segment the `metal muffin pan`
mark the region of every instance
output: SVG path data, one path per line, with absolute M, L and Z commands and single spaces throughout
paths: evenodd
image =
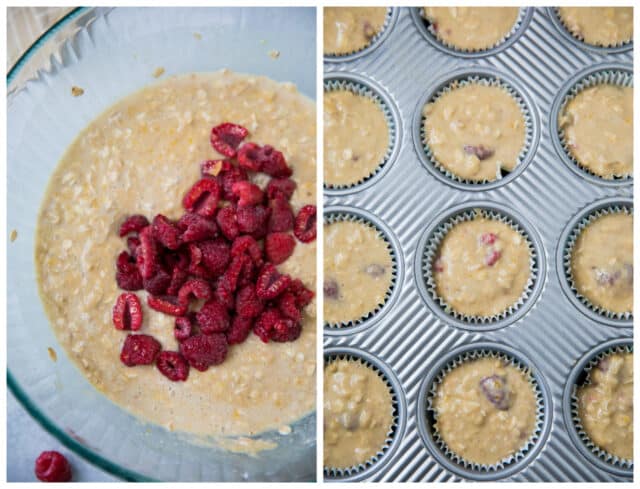
M 529 163 L 516 177 L 503 184 L 481 189 L 460 188 L 438 178 L 426 169 L 414 145 L 412 129 L 400 132 L 399 151 L 393 165 L 371 185 L 340 195 L 324 193 L 324 207 L 349 206 L 370 213 L 386 224 L 399 243 L 398 261 L 405 264 L 405 273 L 398 281 L 393 304 L 374 327 L 324 336 L 325 348 L 358 348 L 381 360 L 395 372 L 407 400 L 407 424 L 398 448 L 385 464 L 366 474 L 366 481 L 455 481 L 479 478 L 452 469 L 432 454 L 420 434 L 418 401 L 420 387 L 452 350 L 479 342 L 497 343 L 524 356 L 535 368 L 549 394 L 548 431 L 528 460 L 512 470 L 494 474 L 497 479 L 511 481 L 630 481 L 629 474 L 607 470 L 584 456 L 566 423 L 562 397 L 573 367 L 587 352 L 614 339 L 633 341 L 632 323 L 615 327 L 580 312 L 565 293 L 557 269 L 557 251 L 562 235 L 576 215 L 582 215 L 593 202 L 608 199 L 627 201 L 633 197 L 633 180 L 623 185 L 608 185 L 606 181 L 584 178 L 564 163 L 555 148 L 551 128 L 552 105 L 563 87 L 578 74 L 600 64 L 632 66 L 632 48 L 613 52 L 581 48 L 558 29 L 546 8 L 528 8 L 529 18 L 521 32 L 499 48 L 465 57 L 445 51 L 426 40 L 415 20 L 415 8 L 397 8 L 397 19 L 378 48 L 350 61 L 325 63 L 325 76 L 352 75 L 375 81 L 396 104 L 402 126 L 409 129 L 427 91 L 456 71 L 495 71 L 513 82 L 531 104 L 539 139 Z M 477 201 L 494 204 L 523 218 L 534 230 L 547 265 L 540 269 L 540 292 L 525 313 L 499 328 L 464 328 L 433 312 L 424 300 L 416 282 L 415 263 L 420 257 L 419 241 L 440 216 L 458 206 L 471 205 Z

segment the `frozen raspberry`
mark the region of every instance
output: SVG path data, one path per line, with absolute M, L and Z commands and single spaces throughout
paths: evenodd
M 296 299 L 296 306 L 301 309 L 308 305 L 313 299 L 315 295 L 314 292 L 306 288 L 300 279 L 294 279 L 291 283 L 288 290 L 293 293 Z
M 158 264 L 157 246 L 152 235 L 152 229 L 150 225 L 139 232 L 140 245 L 137 250 L 137 254 L 136 259 L 138 268 L 143 279 L 148 279 L 152 277 L 156 271 Z
M 270 300 L 275 298 L 287 289 L 291 282 L 291 277 L 288 275 L 280 274 L 274 265 L 270 263 L 266 263 L 263 267 L 258 277 L 256 285 L 256 292 L 259 298 L 266 300 Z
M 480 240 L 481 244 L 486 245 L 493 245 L 497 239 L 497 235 L 494 233 L 482 233 L 480 236 Z
M 224 274 L 220 279 L 220 283 L 224 284 L 227 290 L 234 292 L 237 288 L 240 276 L 246 263 L 252 260 L 246 255 L 239 255 L 232 258 L 231 262 Z
M 197 321 L 200 327 L 200 331 L 204 334 L 208 335 L 216 333 L 223 333 L 230 327 L 230 320 L 229 315 L 225 306 L 216 300 L 211 300 L 204 304 L 204 305 L 196 315 Z
M 248 130 L 242 126 L 232 123 L 226 122 L 212 128 L 210 139 L 211 144 L 216 151 L 225 156 L 232 158 L 236 156 L 236 150 L 241 142 L 248 134 Z
M 65 456 L 56 451 L 43 451 L 38 457 L 35 462 L 35 474 L 38 479 L 43 482 L 68 482 L 71 480 L 72 476 L 71 466 Z
M 276 265 L 280 264 L 287 260 L 293 253 L 295 246 L 295 239 L 287 233 L 278 232 L 266 235 L 264 247 L 265 247 L 265 255 L 269 261 Z
M 301 315 L 299 308 L 297 304 L 296 297 L 291 291 L 287 291 L 278 297 L 277 302 L 278 308 L 283 316 L 296 322 L 300 321 Z
M 262 149 L 262 167 L 261 171 L 273 177 L 280 178 L 287 178 L 291 176 L 293 172 L 291 168 L 287 166 L 286 160 L 281 152 L 266 144 Z
M 144 289 L 152 295 L 162 295 L 166 293 L 172 281 L 172 277 L 165 271 L 159 267 L 156 272 L 154 276 L 148 279 L 143 279 L 143 285 Z
M 254 285 L 247 285 L 238 291 L 235 300 L 235 310 L 239 316 L 247 318 L 254 318 L 261 314 L 264 307 L 262 300 L 260 300 L 256 294 Z
M 204 178 L 194 184 L 194 185 L 183 198 L 183 206 L 190 212 L 195 213 L 207 217 L 211 217 L 215 215 L 220 196 L 220 189 L 216 179 Z
M 143 315 L 140 302 L 137 296 L 132 293 L 122 293 L 117 299 L 112 312 L 112 318 L 115 328 L 119 330 L 131 330 L 136 331 L 140 329 L 143 321 Z
M 179 291 L 178 296 L 178 301 L 181 305 L 189 302 L 192 296 L 198 299 L 209 300 L 212 298 L 213 292 L 209 283 L 201 279 L 189 279 L 182 287 Z
M 180 237 L 181 241 L 185 243 L 202 241 L 215 238 L 217 234 L 217 227 L 215 222 L 198 214 L 192 213 L 185 213 L 180 219 L 177 224 L 177 226 L 182 232 Z
M 266 190 L 267 197 L 270 199 L 275 199 L 278 197 L 284 198 L 286 201 L 290 200 L 297 187 L 296 183 L 292 180 L 287 178 L 272 178 L 267 185 Z
M 214 240 L 206 241 L 197 244 L 197 246 L 201 252 L 201 262 L 213 276 L 221 275 L 226 269 L 230 259 L 230 247 L 223 238 Z
M 338 299 L 340 296 L 340 289 L 339 285 L 335 279 L 325 278 L 323 285 L 323 294 L 325 298 L 334 299 Z
M 494 154 L 494 150 L 490 148 L 486 147 L 482 145 L 464 145 L 463 148 L 464 152 L 470 155 L 474 155 L 481 161 L 486 159 L 490 157 Z
M 161 373 L 171 381 L 184 381 L 188 378 L 189 370 L 189 365 L 183 356 L 179 352 L 169 351 L 162 351 L 158 356 L 156 362 L 156 366 Z
M 246 255 L 248 259 L 244 263 L 237 282 L 237 289 L 242 288 L 250 284 L 255 284 L 257 277 L 257 272 L 260 267 L 256 267 L 252 260 Z
M 316 205 L 306 205 L 300 209 L 295 221 L 294 230 L 295 236 L 301 241 L 307 243 L 316 240 Z
M 204 335 L 200 334 L 191 337 L 180 343 L 180 352 L 191 366 L 201 371 L 206 371 L 210 365 L 217 365 L 221 363 L 225 360 L 228 349 L 227 341 L 224 334 L 220 334 Z
M 137 237 L 133 236 L 129 236 L 127 239 L 127 247 L 131 256 L 135 259 L 137 252 L 137 250 L 140 245 L 140 239 Z
M 221 232 L 228 240 L 233 241 L 239 234 L 239 229 L 237 219 L 237 214 L 235 208 L 231 206 L 221 208 L 218 213 L 216 219 Z
M 150 295 L 147 299 L 148 305 L 153 309 L 168 315 L 179 317 L 179 316 L 183 316 L 187 313 L 188 305 L 179 303 L 175 297 L 167 296 L 156 297 Z
M 271 333 L 271 340 L 278 342 L 287 342 L 294 341 L 300 336 L 301 332 L 301 327 L 300 323 L 294 321 L 289 319 L 281 319 L 280 321 L 276 322 Z
M 237 182 L 248 180 L 248 175 L 244 169 L 236 166 L 230 166 L 229 170 L 224 170 L 218 175 L 217 180 L 221 188 L 221 197 L 226 200 L 234 201 L 238 199 L 232 191 L 233 184 Z
M 204 266 L 202 261 L 203 259 L 203 255 L 201 250 L 197 243 L 190 243 L 188 247 L 189 252 L 190 256 L 190 260 L 188 270 L 189 273 L 194 276 L 200 278 L 210 279 L 214 278 L 213 274 L 206 268 Z
M 236 316 L 233 320 L 231 327 L 226 333 L 227 341 L 229 345 L 242 343 L 246 340 L 253 326 L 253 319 L 246 317 Z
M 260 267 L 263 265 L 262 251 L 259 246 L 257 241 L 251 235 L 243 235 L 234 240 L 231 247 L 231 255 L 235 257 L 246 253 L 249 255 L 255 266 Z
M 180 341 L 184 341 L 192 335 L 193 331 L 193 323 L 192 319 L 189 313 L 188 315 L 181 317 L 176 318 L 175 322 L 174 331 L 174 336 L 176 340 Z
M 173 269 L 170 283 L 166 291 L 166 294 L 172 296 L 176 296 L 181 288 L 187 280 L 189 275 L 187 271 L 176 265 Z
M 216 300 L 223 305 L 228 309 L 233 309 L 235 302 L 234 293 L 231 291 L 223 280 L 219 280 L 216 288 L 215 295 Z
M 137 265 L 131 261 L 132 258 L 126 251 L 122 251 L 118 257 L 116 265 L 117 269 L 116 274 L 116 281 L 120 289 L 131 291 L 139 290 L 143 288 L 143 280 Z
M 498 250 L 492 250 L 486 255 L 485 260 L 485 264 L 488 266 L 493 266 L 501 257 L 501 252 Z
M 153 363 L 161 349 L 161 345 L 156 339 L 151 336 L 143 334 L 139 334 L 135 335 L 129 334 L 126 338 L 122 348 L 120 358 L 122 362 L 129 367 L 139 365 L 149 365 Z
M 167 248 L 174 250 L 178 249 L 181 243 L 180 238 L 180 232 L 173 222 L 163 215 L 159 214 L 155 216 L 152 225 L 153 237 L 160 243 Z
M 262 203 L 264 197 L 261 189 L 256 185 L 247 181 L 241 181 L 239 182 L 235 182 L 232 186 L 232 193 L 238 197 L 238 201 L 237 203 L 238 207 L 243 207 L 256 205 Z
M 249 142 L 242 145 L 238 152 L 237 157 L 239 166 L 247 170 L 255 172 L 261 172 L 264 161 L 262 150 L 264 149 L 257 144 Z
M 206 160 L 201 163 L 201 176 L 216 177 L 223 171 L 227 171 L 231 168 L 231 164 L 229 160 L 224 159 L 222 160 Z
M 145 216 L 141 215 L 131 215 L 124 220 L 119 229 L 119 236 L 123 237 L 131 233 L 139 233 L 143 229 L 149 225 L 149 221 Z
M 253 331 L 264 343 L 268 343 L 271 338 L 272 331 L 276 323 L 282 319 L 282 314 L 275 308 L 269 308 L 262 313 L 255 322 Z
M 507 410 L 510 404 L 509 393 L 507 386 L 507 378 L 499 375 L 492 375 L 487 377 L 483 377 L 479 382 L 480 390 L 484 394 L 485 398 L 499 410 Z
M 240 233 L 245 234 L 251 234 L 255 239 L 260 239 L 266 235 L 268 220 L 270 216 L 270 209 L 260 205 L 255 206 L 241 207 L 237 208 L 237 222 Z
M 269 207 L 271 210 L 271 214 L 268 223 L 268 232 L 284 232 L 293 229 L 295 218 L 292 210 L 288 202 L 283 197 L 279 196 L 269 202 Z

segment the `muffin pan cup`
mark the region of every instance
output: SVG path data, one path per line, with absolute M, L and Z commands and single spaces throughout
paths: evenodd
M 546 8 L 527 8 L 520 30 L 494 50 L 469 54 L 450 52 L 436 41 L 425 42 L 422 21 L 416 22 L 416 8 L 397 7 L 397 18 L 380 49 L 345 63 L 324 62 L 325 79 L 353 76 L 381 87 L 397 109 L 399 125 L 408 130 L 399 132 L 397 155 L 382 175 L 344 192 L 324 189 L 324 209 L 354 209 L 382 224 L 397 246 L 398 278 L 396 290 L 373 324 L 339 329 L 324 328 L 324 348 L 356 348 L 387 364 L 396 375 L 410 408 L 400 445 L 381 466 L 376 464 L 358 480 L 440 482 L 445 481 L 492 480 L 542 482 L 618 482 L 631 480 L 629 472 L 614 472 L 587 461 L 571 437 L 562 396 L 571 370 L 586 350 L 614 339 L 632 340 L 632 321 L 616 323 L 615 329 L 598 315 L 580 313 L 565 289 L 566 279 L 556 271 L 563 262 L 557 251 L 567 242 L 563 234 L 573 220 L 595 202 L 608 201 L 618 203 L 633 200 L 633 181 L 621 183 L 587 178 L 573 165 L 564 164 L 553 143 L 552 108 L 562 88 L 581 73 L 606 67 L 631 67 L 633 50 L 604 54 L 579 47 L 557 32 Z M 463 466 L 448 458 L 437 445 L 428 443 L 422 424 L 427 401 L 423 384 L 441 372 L 441 361 L 451 358 L 452 352 L 476 350 L 487 344 L 531 369 L 543 393 L 545 417 L 538 440 L 515 460 L 494 471 Z M 527 299 L 503 319 L 472 322 L 447 314 L 427 291 L 421 261 L 431 236 L 454 212 L 487 208 L 507 217 L 524 231 L 536 252 L 537 275 Z M 526 105 L 531 117 L 532 140 L 527 155 L 514 172 L 491 184 L 464 184 L 442 174 L 426 157 L 419 133 L 422 108 L 430 96 L 453 80 L 472 76 L 501 81 L 513 89 Z

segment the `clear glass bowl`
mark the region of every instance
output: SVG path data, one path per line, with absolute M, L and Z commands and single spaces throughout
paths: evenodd
M 52 333 L 38 294 L 34 263 L 34 237 L 38 210 L 49 178 L 60 157 L 81 129 L 118 99 L 154 81 L 150 74 L 158 67 L 164 67 L 167 75 L 189 72 L 215 71 L 225 67 L 238 72 L 266 75 L 278 81 L 292 81 L 305 94 L 315 99 L 315 8 L 98 8 L 74 10 L 44 34 L 21 58 L 8 75 L 8 230 L 18 230 L 17 240 L 8 243 L 7 262 L 8 386 L 29 412 L 60 441 L 92 463 L 124 479 L 146 481 L 315 480 L 316 461 L 316 414 L 311 414 L 293 425 L 293 432 L 285 437 L 275 432 L 261 434 L 259 439 L 277 441 L 278 448 L 251 456 L 208 446 L 185 434 L 173 433 L 132 416 L 96 391 L 65 354 Z M 89 96 L 71 100 L 70 86 L 81 86 Z M 57 353 L 57 362 L 50 358 L 47 347 L 53 347 Z M 282 53 L 278 60 L 268 55 L 271 49 Z

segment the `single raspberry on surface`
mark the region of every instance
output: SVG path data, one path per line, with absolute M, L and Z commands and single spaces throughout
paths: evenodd
M 153 237 L 151 225 L 146 227 L 139 232 L 140 245 L 137 250 L 136 260 L 141 275 L 143 279 L 149 279 L 155 274 L 158 264 L 158 258 L 157 245 Z
M 130 330 L 137 331 L 142 327 L 143 315 L 141 305 L 138 297 L 132 293 L 122 293 L 117 299 L 112 312 L 112 318 L 115 328 L 119 330 Z
M 264 261 L 262 255 L 262 251 L 257 241 L 251 235 L 244 235 L 236 238 L 233 242 L 231 248 L 231 256 L 234 257 L 247 253 L 255 266 L 260 267 L 263 265 Z
M 216 220 L 221 232 L 228 240 L 232 241 L 238 236 L 240 231 L 238 226 L 236 209 L 231 206 L 220 209 L 217 215 Z
M 266 300 L 270 300 L 275 298 L 286 290 L 289 286 L 291 282 L 291 276 L 284 274 L 280 274 L 274 265 L 270 263 L 266 263 L 262 268 L 258 277 L 256 285 L 256 292 L 259 298 Z
M 203 241 L 214 238 L 217 236 L 218 231 L 216 223 L 212 220 L 198 214 L 192 213 L 185 213 L 180 219 L 177 224 L 178 229 L 180 229 L 182 233 L 180 237 L 181 242 L 186 243 Z
M 307 205 L 302 207 L 296 217 L 294 227 L 294 234 L 302 242 L 307 243 L 316 240 L 316 214 L 317 210 L 315 205 Z
M 186 194 L 183 199 L 183 206 L 187 211 L 207 217 L 211 217 L 215 215 L 220 197 L 220 187 L 215 179 L 207 178 L 203 178 L 195 183 L 191 189 Z
M 233 320 L 230 329 L 226 333 L 227 341 L 229 345 L 242 343 L 246 340 L 253 326 L 253 319 L 246 317 L 236 316 Z
M 126 251 L 122 251 L 118 257 L 116 264 L 116 281 L 120 289 L 131 291 L 139 290 L 143 288 L 143 280 L 137 265 L 132 261 L 133 259 Z
M 263 159 L 261 171 L 273 177 L 280 178 L 287 178 L 291 176 L 293 172 L 291 168 L 287 164 L 282 152 L 275 150 L 271 145 L 266 145 L 262 147 L 262 157 Z
M 196 318 L 202 334 L 209 335 L 216 333 L 222 333 L 228 330 L 230 326 L 230 318 L 226 307 L 216 300 L 211 300 L 206 303 L 203 306 L 196 315 Z
M 481 244 L 486 245 L 493 245 L 497 239 L 497 235 L 494 233 L 489 232 L 491 233 L 482 233 L 480 236 L 480 240 Z
M 57 451 L 43 451 L 38 457 L 35 462 L 35 466 L 34 471 L 37 478 L 43 482 L 69 482 L 72 477 L 72 472 L 71 467 L 66 457 Z
M 300 279 L 294 279 L 291 283 L 288 290 L 293 293 L 296 299 L 296 305 L 300 310 L 306 306 L 314 299 L 315 293 L 309 289 L 305 287 Z
M 129 367 L 139 365 L 149 365 L 153 363 L 161 349 L 161 345 L 156 339 L 151 336 L 143 334 L 139 334 L 135 335 L 129 334 L 126 338 L 122 348 L 120 358 L 122 362 Z
M 277 302 L 278 308 L 283 316 L 296 322 L 299 322 L 301 318 L 301 314 L 296 300 L 296 296 L 289 290 L 278 297 Z
M 268 183 L 266 189 L 266 194 L 269 199 L 275 199 L 279 197 L 283 198 L 288 201 L 292 196 L 296 189 L 297 185 L 294 181 L 288 178 L 272 178 Z
M 226 122 L 212 128 L 210 139 L 211 144 L 216 151 L 225 156 L 232 158 L 236 156 L 236 150 L 241 142 L 245 139 L 248 134 L 248 130 L 244 127 L 233 123 Z
M 180 289 L 178 295 L 178 302 L 181 304 L 189 303 L 191 297 L 198 299 L 210 300 L 212 298 L 213 292 L 209 283 L 201 279 L 188 279 Z
M 180 232 L 176 225 L 163 215 L 159 214 L 154 217 L 152 224 L 153 235 L 155 239 L 165 247 L 174 250 L 178 249 L 181 244 L 180 237 Z
M 233 184 L 239 182 L 248 180 L 248 176 L 246 172 L 243 168 L 231 165 L 230 165 L 229 169 L 223 171 L 218 175 L 217 180 L 221 188 L 221 196 L 223 199 L 236 202 L 237 198 L 232 190 Z
M 189 313 L 185 316 L 176 318 L 174 328 L 174 335 L 175 339 L 179 341 L 183 341 L 192 336 L 194 328 L 193 325 L 193 320 Z
M 189 372 L 189 365 L 185 358 L 179 352 L 171 351 L 162 351 L 158 356 L 156 362 L 156 366 L 161 373 L 171 381 L 183 381 L 187 380 Z
M 147 301 L 150 308 L 168 315 L 175 316 L 184 316 L 187 312 L 188 304 L 182 304 L 178 302 L 177 298 L 170 296 L 148 296 Z
M 301 326 L 298 322 L 288 319 L 280 319 L 273 327 L 271 334 L 271 340 L 278 342 L 287 342 L 294 341 L 300 336 L 301 332 Z
M 217 177 L 220 173 L 224 171 L 228 171 L 231 167 L 231 162 L 226 159 L 220 159 L 216 160 L 206 160 L 201 163 L 201 175 L 209 177 Z
M 272 233 L 267 235 L 265 239 L 265 255 L 270 262 L 276 265 L 280 264 L 287 260 L 293 253 L 296 243 L 294 238 L 287 233 L 277 232 L 279 233 Z
M 161 268 L 159 266 L 154 276 L 148 279 L 143 279 L 143 288 L 148 292 L 153 295 L 162 295 L 166 293 L 172 281 L 172 277 L 165 271 Z
M 119 229 L 119 236 L 123 237 L 131 233 L 139 233 L 143 229 L 149 225 L 149 221 L 145 216 L 141 215 L 132 215 L 127 217 L 121 225 Z
M 278 309 L 274 308 L 269 308 L 264 310 L 255 322 L 253 331 L 264 343 L 268 343 L 271 338 L 272 331 L 276 323 L 282 319 L 282 316 Z
M 232 185 L 232 193 L 238 197 L 237 205 L 240 207 L 253 206 L 262 203 L 264 195 L 260 187 L 248 181 L 242 181 L 236 182 Z
M 237 315 L 247 318 L 254 318 L 261 314 L 264 307 L 263 300 L 259 299 L 255 291 L 255 285 L 249 284 L 239 290 L 235 299 L 235 308 Z
M 283 197 L 279 196 L 269 202 L 269 207 L 271 212 L 267 228 L 269 232 L 284 232 L 293 229 L 295 218 L 290 205 Z
M 225 361 L 228 349 L 227 339 L 224 334 L 218 334 L 206 335 L 200 334 L 191 337 L 180 343 L 180 352 L 191 366 L 201 371 L 206 371 L 210 365 L 217 365 Z
M 231 257 L 229 244 L 223 239 L 219 238 L 220 239 L 211 240 L 198 243 L 197 246 L 201 253 L 201 263 L 213 276 L 217 276 L 225 272 L 229 263 Z

